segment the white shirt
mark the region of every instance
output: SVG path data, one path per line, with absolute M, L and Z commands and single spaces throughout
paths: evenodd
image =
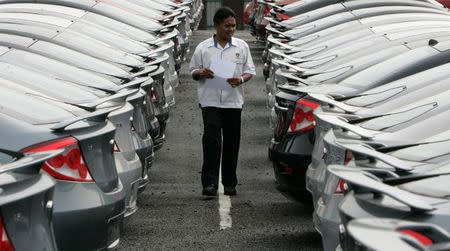
M 236 67 L 233 76 L 238 77 L 245 73 L 256 75 L 255 68 L 248 45 L 245 41 L 233 37 L 223 49 L 216 41 L 214 36 L 203 41 L 197 46 L 191 59 L 189 67 L 192 75 L 193 72 L 202 68 L 210 68 L 212 58 L 218 58 L 236 63 Z M 201 107 L 237 108 L 242 108 L 244 103 L 244 97 L 243 90 L 241 85 L 235 88 L 220 89 L 206 85 L 204 79 L 199 81 L 198 92 L 198 99 Z

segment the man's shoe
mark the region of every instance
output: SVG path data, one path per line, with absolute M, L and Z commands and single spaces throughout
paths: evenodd
M 227 186 L 225 186 L 224 189 L 224 195 L 226 195 L 233 196 L 237 194 L 235 187 Z
M 209 185 L 203 189 L 202 194 L 206 196 L 217 196 L 217 190 L 214 185 Z

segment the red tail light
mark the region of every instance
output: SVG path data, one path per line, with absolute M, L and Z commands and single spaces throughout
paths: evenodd
M 0 251 L 14 251 L 12 244 L 9 239 L 5 229 L 4 226 L 2 218 L 0 216 Z
M 306 132 L 312 130 L 314 127 L 314 123 L 313 125 L 314 119 L 313 112 L 319 105 L 320 104 L 313 101 L 305 99 L 299 99 L 296 103 L 296 105 L 293 117 L 291 123 L 289 127 L 288 132 Z
M 114 142 L 114 150 L 113 148 L 114 152 L 120 152 L 120 148 L 118 146 L 116 142 Z
M 335 193 L 344 193 L 348 190 L 348 186 L 346 182 L 343 180 L 341 179 L 340 178 L 336 188 Z
M 408 236 L 413 238 L 418 241 L 422 244 L 426 246 L 429 246 L 433 244 L 433 240 L 426 236 L 421 233 L 412 230 L 405 229 L 401 230 L 398 231 Z
M 155 92 L 156 91 L 152 88 L 150 94 L 151 100 L 154 104 L 155 103 L 157 102 L 157 98 Z
M 64 138 L 53 141 L 47 142 L 30 147 L 23 150 L 24 153 L 32 153 L 60 149 L 64 149 L 63 153 L 44 162 L 42 169 L 44 170 L 56 179 L 62 180 L 82 182 L 92 182 L 94 181 L 89 172 L 88 167 L 85 162 L 78 144 L 78 142 L 75 138 L 69 137 L 68 138 Z
M 264 10 L 263 13 L 264 18 L 265 17 L 269 16 L 270 12 L 272 8 L 267 5 L 266 5 Z
M 354 157 L 351 151 L 347 150 L 345 152 L 344 165 L 348 165 L 350 162 L 354 161 Z
M 276 17 L 280 20 L 285 21 L 283 20 L 288 20 L 290 17 L 288 15 L 280 13 L 276 13 Z

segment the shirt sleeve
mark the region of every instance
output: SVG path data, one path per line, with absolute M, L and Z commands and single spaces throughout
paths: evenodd
M 189 66 L 189 71 L 190 69 L 191 74 L 195 71 L 200 69 L 203 68 L 202 55 L 201 49 L 201 45 L 198 45 L 195 50 L 191 58 Z
M 254 75 L 256 75 L 255 67 L 254 64 L 248 44 L 245 43 L 246 54 L 247 58 L 243 68 L 243 73 L 248 73 Z

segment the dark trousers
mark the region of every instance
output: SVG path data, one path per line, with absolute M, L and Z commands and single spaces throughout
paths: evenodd
M 242 109 L 220 108 L 212 107 L 202 107 L 202 113 L 204 128 L 204 132 L 202 140 L 203 146 L 202 186 L 205 187 L 212 184 L 217 188 L 219 176 L 220 162 L 222 163 L 222 185 L 234 187 L 237 185 L 237 179 L 236 172 L 240 142 L 241 118 L 241 113 Z

